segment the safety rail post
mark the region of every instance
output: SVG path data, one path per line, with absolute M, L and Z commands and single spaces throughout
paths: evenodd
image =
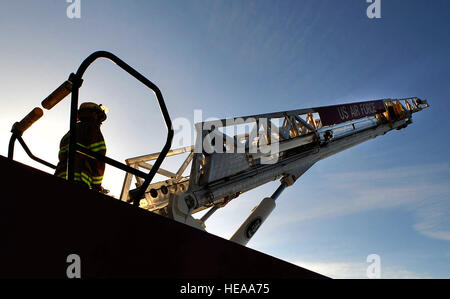
M 68 160 L 67 179 L 70 183 L 74 181 L 74 163 L 76 150 L 75 145 L 76 147 L 76 128 L 78 108 L 78 101 L 79 89 L 81 86 L 83 81 L 77 71 L 77 74 L 71 74 L 72 80 L 72 88 L 71 99 L 70 122 L 70 130 L 69 137 L 70 135 L 69 143 Z
M 24 132 L 34 123 L 42 117 L 43 113 L 42 109 L 41 109 L 37 107 L 30 112 L 19 122 L 14 123 L 11 130 L 12 134 L 9 144 L 8 151 L 8 157 L 9 159 L 13 159 L 14 146 L 16 140 L 23 135 Z
M 32 154 L 32 153 L 26 144 L 22 137 L 23 133 L 32 125 L 43 116 L 43 112 L 41 108 L 36 107 L 19 122 L 14 123 L 11 130 L 12 134 L 9 144 L 8 149 L 8 159 L 13 160 L 14 153 L 14 149 L 16 140 L 20 143 L 22 147 L 31 159 L 48 167 L 56 170 L 56 166 L 44 160 L 39 158 Z

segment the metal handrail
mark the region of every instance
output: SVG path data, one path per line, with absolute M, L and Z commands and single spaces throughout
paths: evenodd
M 46 109 L 50 109 L 71 92 L 70 131 L 70 135 L 68 157 L 68 181 L 74 182 L 74 167 L 75 153 L 78 152 L 100 160 L 115 167 L 145 179 L 144 183 L 132 194 L 131 199 L 134 205 L 139 205 L 139 200 L 143 197 L 146 190 L 157 172 L 170 149 L 174 133 L 171 120 L 160 89 L 153 83 L 122 60 L 110 52 L 104 51 L 98 51 L 93 53 L 84 60 L 79 67 L 76 73 L 70 74 L 69 79 L 54 91 L 42 104 Z M 166 142 L 156 161 L 148 174 L 110 158 L 88 150 L 77 145 L 76 140 L 76 130 L 79 90 L 83 81 L 82 77 L 91 64 L 99 58 L 104 58 L 110 60 L 153 91 L 156 97 L 168 131 Z M 13 160 L 14 144 L 17 139 L 32 159 L 52 168 L 57 168 L 54 165 L 36 157 L 30 151 L 21 137 L 24 130 L 34 122 L 42 115 L 42 111 L 38 111 L 40 115 L 31 117 L 27 116 L 26 122 L 20 123 L 24 128 L 20 130 L 16 129 L 18 122 L 14 125 L 12 131 L 13 135 L 10 141 L 8 151 L 8 158 Z
M 105 51 L 96 51 L 84 60 L 78 69 L 76 74 L 72 75 L 73 83 L 71 101 L 70 128 L 70 137 L 68 159 L 68 180 L 73 182 L 74 178 L 74 168 L 75 152 L 78 150 L 83 152 L 85 150 L 76 145 L 76 127 L 78 104 L 79 89 L 82 83 L 82 78 L 86 70 L 93 62 L 99 58 L 105 58 L 110 60 L 146 86 L 155 93 L 161 111 L 168 131 L 166 142 L 152 169 L 150 171 L 145 177 L 145 181 L 134 195 L 132 200 L 135 205 L 139 205 L 139 199 L 143 196 L 145 192 L 163 161 L 167 153 L 170 149 L 174 133 L 171 120 L 161 92 L 158 87 L 130 66 L 112 53 Z M 102 159 L 106 163 L 110 163 L 112 160 Z M 125 169 L 128 169 L 128 166 L 124 165 Z
M 23 132 L 17 129 L 17 123 L 15 123 L 11 131 L 13 133 L 10 139 L 8 150 L 8 159 L 12 160 L 13 158 L 15 141 L 18 140 L 22 147 L 29 157 L 35 161 L 40 163 L 50 168 L 55 169 L 56 169 L 56 166 L 44 160 L 39 158 L 32 154 L 32 153 L 21 136 Z

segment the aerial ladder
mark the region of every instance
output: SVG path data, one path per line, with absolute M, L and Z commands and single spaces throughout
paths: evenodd
M 412 114 L 429 107 L 427 101 L 416 98 L 404 99 L 387 99 L 288 111 L 197 123 L 195 127 L 197 136 L 195 145 L 169 151 L 167 157 L 183 154 L 188 155 L 176 173 L 160 168 L 157 172 L 167 179 L 150 184 L 140 202 L 140 207 L 200 229 L 205 229 L 205 222 L 213 213 L 241 194 L 272 181 L 279 180 L 281 184 L 270 197 L 264 198 L 232 236 L 231 240 L 245 246 L 275 207 L 277 199 L 286 187 L 291 186 L 315 163 L 332 155 L 393 130 L 400 130 L 412 123 Z M 152 169 L 152 163 L 160 154 L 156 153 L 127 159 L 126 164 L 133 168 Z M 129 202 L 133 176 L 129 172 L 125 177 L 120 199 Z M 194 214 L 206 209 L 210 209 L 200 218 L 194 218 Z M 141 186 L 142 180 L 135 175 L 137 188 Z M 190 175 L 182 175 L 190 165 Z M 237 131 L 245 131 L 237 135 Z
M 171 120 L 161 92 L 157 86 L 122 60 L 110 52 L 98 51 L 87 57 L 76 71 L 41 103 L 44 109 L 49 110 L 71 94 L 70 125 L 70 141 L 68 153 L 68 182 L 74 182 L 74 153 L 83 154 L 93 159 L 98 159 L 126 172 L 120 197 L 121 201 L 128 202 L 152 212 L 202 230 L 206 228 L 205 222 L 216 211 L 241 194 L 275 180 L 281 183 L 271 196 L 264 198 L 232 236 L 230 240 L 245 246 L 274 209 L 278 198 L 286 187 L 292 186 L 306 171 L 319 161 L 344 150 L 393 130 L 401 130 L 411 124 L 413 114 L 429 107 L 427 101 L 417 98 L 387 99 L 303 109 L 202 122 L 195 124 L 196 140 L 194 145 L 170 150 L 174 133 Z M 79 90 L 82 86 L 84 73 L 99 58 L 109 60 L 150 89 L 155 95 L 167 129 L 167 139 L 161 152 L 127 159 L 123 163 L 84 148 L 76 144 L 76 125 Z M 45 113 L 37 106 L 23 119 L 12 126 L 7 158 L 13 159 L 15 142 L 18 141 L 30 158 L 55 170 L 55 165 L 33 155 L 22 137 L 23 133 Z M 188 156 L 175 173 L 161 167 L 164 158 L 183 154 Z M 164 180 L 152 182 L 156 174 L 163 176 Z M 194 218 L 195 214 L 208 209 L 201 218 Z M 136 185 L 132 189 L 133 179 Z

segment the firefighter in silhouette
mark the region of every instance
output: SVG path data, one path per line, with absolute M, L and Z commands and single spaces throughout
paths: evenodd
M 76 126 L 76 132 L 77 144 L 80 146 L 102 155 L 106 155 L 106 147 L 104 139 L 100 129 L 102 122 L 106 120 L 106 107 L 91 102 L 87 102 L 80 105 L 78 112 L 78 118 Z M 101 186 L 105 169 L 105 163 L 99 160 L 77 152 L 76 151 L 74 163 L 74 182 L 103 193 L 109 192 Z M 61 139 L 60 146 L 60 150 L 58 155 L 59 161 L 55 173 L 56 176 L 67 180 L 67 170 L 70 133 L 69 132 Z

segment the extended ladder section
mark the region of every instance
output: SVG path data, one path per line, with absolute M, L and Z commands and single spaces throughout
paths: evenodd
M 140 203 L 142 208 L 179 220 L 186 219 L 185 214 L 192 214 L 207 208 L 213 207 L 205 216 L 190 223 L 185 222 L 194 226 L 199 222 L 204 228 L 204 222 L 213 212 L 241 194 L 271 181 L 280 179 L 284 187 L 291 185 L 316 162 L 346 149 L 395 129 L 400 130 L 412 123 L 412 114 L 429 107 L 427 101 L 416 98 L 389 99 L 312 108 L 249 116 L 198 123 L 195 125 L 197 137 L 195 146 L 168 151 L 167 157 L 182 154 L 188 155 L 186 159 L 175 173 L 161 168 L 157 172 L 168 179 L 150 185 Z M 127 165 L 137 169 L 142 168 L 148 170 L 152 168 L 152 161 L 156 159 L 159 153 L 127 159 Z M 121 195 L 121 200 L 129 201 L 133 174 L 127 173 Z M 135 176 L 136 187 L 142 186 L 142 178 Z M 190 175 L 184 175 L 190 164 Z M 183 203 L 178 205 L 180 197 Z

